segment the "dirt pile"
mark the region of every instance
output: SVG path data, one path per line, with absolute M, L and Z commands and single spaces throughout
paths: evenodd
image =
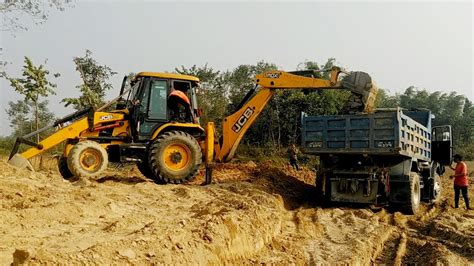
M 445 180 L 445 198 L 435 205 L 425 206 L 426 214 L 416 217 L 389 212 L 384 209 L 355 206 L 325 206 L 317 199 L 314 185 L 314 172 L 308 168 L 297 172 L 288 167 L 276 167 L 270 162 L 257 165 L 253 163 L 217 165 L 214 171 L 214 184 L 207 186 L 199 186 L 204 180 L 201 175 L 189 185 L 157 185 L 144 178 L 132 167 L 120 167 L 95 180 L 64 181 L 54 169 L 34 173 L 13 168 L 0 160 L 0 263 L 9 264 L 13 262 L 54 263 L 62 262 L 107 264 L 114 263 L 218 264 L 225 263 L 273 263 L 277 264 L 328 263 L 416 263 L 437 262 L 451 264 L 474 264 L 474 213 L 452 208 L 445 199 L 452 198 L 450 180 Z

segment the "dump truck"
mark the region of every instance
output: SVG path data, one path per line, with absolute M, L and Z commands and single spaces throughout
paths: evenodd
M 202 127 L 198 121 L 202 112 L 197 104 L 197 91 L 199 87 L 199 79 L 193 76 L 158 72 L 140 72 L 131 80 L 125 77 L 118 97 L 107 104 L 97 109 L 87 108 L 62 118 L 50 125 L 17 139 L 9 159 L 9 163 L 21 167 L 29 166 L 27 160 L 64 142 L 63 152 L 58 161 L 59 171 L 66 180 L 76 176 L 94 177 L 101 174 L 107 166 L 108 162 L 127 163 L 136 163 L 142 174 L 158 183 L 183 183 L 193 178 L 204 161 L 206 169 L 206 184 L 211 180 L 213 162 L 227 162 L 232 159 L 243 136 L 265 107 L 277 90 L 302 90 L 341 89 L 350 91 L 351 95 L 347 104 L 347 110 L 358 112 L 371 112 L 376 94 L 376 87 L 370 76 L 364 72 L 348 72 L 338 67 L 325 70 L 319 71 L 312 70 L 287 72 L 278 70 L 270 71 L 256 75 L 254 88 L 247 93 L 233 113 L 224 118 L 222 132 L 218 138 L 213 122 Z M 32 142 L 29 138 L 39 133 L 53 128 L 57 130 L 39 143 Z M 325 71 L 330 72 L 328 79 L 315 77 Z M 30 145 L 29 149 L 19 153 L 21 144 Z
M 421 201 L 432 202 L 439 198 L 441 191 L 440 175 L 444 174 L 444 165 L 450 165 L 452 157 L 451 125 L 432 127 L 433 116 L 429 110 L 419 109 L 408 110 L 400 108 L 374 110 L 372 114 L 321 115 L 311 116 L 303 113 L 301 118 L 302 128 L 302 149 L 305 153 L 319 156 L 320 160 L 317 170 L 316 185 L 318 192 L 327 200 L 333 202 L 359 203 L 388 205 L 409 214 L 414 214 L 418 212 Z

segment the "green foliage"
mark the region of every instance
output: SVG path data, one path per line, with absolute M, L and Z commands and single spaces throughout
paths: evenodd
M 389 95 L 384 89 L 380 88 L 379 89 L 376 98 L 375 102 L 375 106 L 378 108 L 395 108 L 399 106 L 400 105 L 399 100 L 399 95 Z
M 34 113 L 34 127 L 30 128 L 38 131 L 40 124 L 40 97 L 47 97 L 50 95 L 55 93 L 56 84 L 52 83 L 48 80 L 49 71 L 45 69 L 43 65 L 37 66 L 33 65 L 32 61 L 27 57 L 25 57 L 22 75 L 23 78 L 15 78 L 9 77 L 5 72 L 3 75 L 10 83 L 10 84 L 15 90 L 15 91 L 24 96 L 24 105 L 17 103 L 10 104 L 11 112 L 7 111 L 12 120 L 18 122 L 21 117 L 17 117 L 22 115 L 26 116 L 26 111 Z M 15 114 L 15 109 L 21 111 L 19 114 Z M 41 137 L 37 134 L 37 143 Z M 59 74 L 52 75 L 57 78 Z M 47 105 L 43 105 L 45 109 Z M 29 105 L 29 108 L 25 107 Z
M 12 149 L 15 142 L 15 138 L 12 136 L 4 136 L 6 137 L 0 136 L 0 155 L 9 155 Z
M 6 111 L 10 121 L 10 126 L 13 130 L 12 136 L 23 136 L 35 130 L 35 120 L 30 117 L 29 114 L 32 113 L 35 107 L 31 102 L 27 102 L 19 100 L 15 102 L 9 101 L 9 107 Z M 39 129 L 52 123 L 55 118 L 54 114 L 47 109 L 48 101 L 46 100 L 39 103 L 38 104 Z M 40 134 L 40 138 L 43 138 L 49 135 L 50 132 L 44 132 Z
M 57 86 L 47 80 L 47 75 L 49 75 L 49 71 L 45 69 L 43 65 L 41 65 L 38 67 L 34 66 L 32 62 L 29 58 L 25 56 L 24 60 L 25 64 L 23 67 L 23 71 L 22 76 L 25 78 L 13 78 L 6 76 L 6 78 L 10 83 L 10 84 L 15 90 L 17 92 L 25 97 L 25 101 L 38 102 L 39 97 L 46 97 L 50 95 L 55 93 L 54 88 Z M 59 74 L 54 74 L 54 77 L 59 77 Z
M 82 94 L 77 98 L 66 98 L 61 101 L 65 103 L 65 106 L 73 105 L 76 110 L 80 110 L 92 106 L 93 108 L 97 108 L 101 106 L 105 103 L 104 99 L 106 91 L 112 88 L 112 84 L 109 82 L 109 78 L 116 74 L 111 68 L 105 65 L 99 65 L 97 61 L 92 58 L 92 53 L 90 50 L 86 50 L 86 55 L 83 57 L 75 57 L 73 60 L 76 66 L 76 69 L 80 74 L 83 84 L 76 86 Z

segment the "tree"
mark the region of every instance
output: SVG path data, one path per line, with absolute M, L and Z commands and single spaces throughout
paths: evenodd
M 32 132 L 34 122 L 28 116 L 30 113 L 30 106 L 26 102 L 22 100 L 18 100 L 17 102 L 8 101 L 9 108 L 5 110 L 7 114 L 10 121 L 10 126 L 13 130 L 13 135 L 17 136 L 21 136 L 25 135 L 30 132 Z
M 28 115 L 33 112 L 34 106 L 32 102 L 28 102 L 21 100 L 15 102 L 9 101 L 9 107 L 6 111 L 10 121 L 10 127 L 14 130 L 12 135 L 17 136 L 22 136 L 32 132 L 35 127 L 35 121 Z M 46 100 L 38 104 L 39 127 L 41 128 L 49 124 L 53 121 L 55 117 L 53 113 L 48 110 L 48 101 Z M 51 132 L 43 132 L 41 137 L 46 136 Z
M 386 90 L 382 89 L 383 88 L 378 88 L 378 90 L 375 102 L 375 107 L 378 108 L 395 108 L 399 106 L 399 95 L 389 95 Z
M 73 60 L 76 66 L 76 69 L 79 73 L 83 83 L 75 87 L 83 94 L 77 98 L 66 98 L 61 101 L 65 103 L 65 106 L 73 105 L 76 110 L 80 110 L 89 107 L 97 108 L 103 105 L 106 91 L 113 87 L 109 80 L 110 78 L 117 73 L 113 72 L 111 68 L 105 65 L 99 65 L 97 61 L 92 58 L 92 53 L 90 50 L 86 50 L 86 55 L 83 57 L 75 57 Z
M 12 32 L 29 29 L 21 18 L 24 17 L 29 17 L 36 24 L 41 24 L 48 19 L 50 9 L 56 9 L 62 11 L 73 1 L 70 0 L 5 0 L 0 3 L 0 13 L 2 16 L 2 31 L 8 31 Z
M 24 78 L 12 78 L 5 74 L 5 78 L 9 81 L 11 86 L 15 89 L 15 91 L 24 96 L 24 102 L 33 104 L 33 110 L 35 125 L 35 130 L 39 130 L 40 118 L 40 114 L 39 110 L 40 100 L 41 97 L 46 97 L 50 95 L 55 94 L 54 88 L 56 88 L 56 84 L 52 83 L 48 80 L 49 71 L 45 69 L 43 65 L 35 66 L 29 58 L 25 56 L 22 76 Z M 59 77 L 59 74 L 53 74 L 55 78 Z M 39 142 L 39 133 L 37 136 L 37 142 Z

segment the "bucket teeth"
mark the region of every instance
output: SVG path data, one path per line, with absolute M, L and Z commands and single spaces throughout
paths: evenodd
M 22 169 L 28 169 L 32 171 L 34 171 L 34 169 L 30 162 L 22 156 L 21 155 L 17 153 L 8 161 L 9 164 L 19 168 Z

